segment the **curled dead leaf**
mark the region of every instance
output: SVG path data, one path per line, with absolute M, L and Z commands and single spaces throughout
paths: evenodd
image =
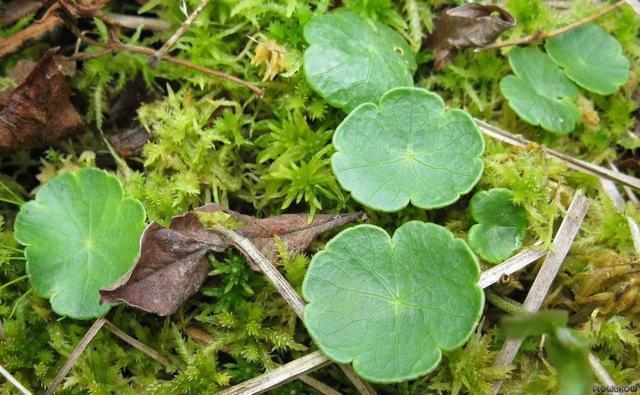
M 163 316 L 175 313 L 178 307 L 198 290 L 206 278 L 210 266 L 207 256 L 212 251 L 222 252 L 228 247 L 228 242 L 221 237 L 205 229 L 194 213 L 174 217 L 168 228 L 154 222 L 147 227 L 141 239 L 141 250 L 140 255 L 133 269 L 109 288 L 101 290 L 101 303 L 122 302 L 145 311 Z
M 141 239 L 141 251 L 138 260 L 132 270 L 109 288 L 101 290 L 101 303 L 122 302 L 134 307 L 163 316 L 175 313 L 180 305 L 197 292 L 205 280 L 211 267 L 207 255 L 211 252 L 221 252 L 234 244 L 224 236 L 205 228 L 194 212 L 175 217 L 168 228 L 154 222 L 147 227 Z M 291 253 L 299 253 L 308 248 L 310 244 L 319 234 L 357 220 L 363 218 L 363 213 L 331 214 L 317 214 L 312 222 L 308 221 L 308 214 L 288 214 L 262 219 L 257 219 L 217 205 L 207 205 L 198 210 L 208 213 L 222 212 L 241 222 L 241 226 L 234 231 L 253 242 L 264 256 L 275 263 L 278 259 L 274 237 L 278 236 L 285 244 Z
M 437 21 L 434 34 L 430 38 L 428 43 L 436 55 L 435 69 L 439 70 L 445 67 L 451 60 L 459 49 L 483 47 L 494 42 L 500 34 L 516 24 L 515 18 L 505 10 L 495 5 L 485 5 L 470 3 L 462 6 L 449 9 L 444 12 Z
M 22 83 L 12 92 L 8 96 L 0 106 L 0 150 L 4 151 L 20 149 L 28 149 L 45 147 L 57 141 L 71 137 L 84 132 L 85 125 L 70 100 L 70 90 L 61 71 L 64 67 L 53 57 L 58 48 L 47 51 Z

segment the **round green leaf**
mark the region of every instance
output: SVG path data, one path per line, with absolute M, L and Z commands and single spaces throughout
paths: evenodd
M 545 48 L 548 54 L 555 63 L 562 68 L 568 77 L 582 87 L 590 91 L 603 95 L 608 95 L 616 92 L 629 79 L 629 60 L 623 55 L 621 45 L 615 38 L 608 34 L 599 25 L 589 24 L 574 29 L 546 41 Z
M 446 206 L 454 202 L 463 194 L 471 190 L 481 175 L 484 166 L 480 156 L 484 149 L 484 140 L 478 128 L 467 113 L 456 109 L 446 112 L 442 99 L 435 94 L 420 88 L 397 88 L 388 92 L 381 98 L 379 106 L 372 103 L 363 104 L 346 117 L 334 134 L 333 143 L 337 151 L 331 158 L 333 170 L 341 186 L 350 191 L 355 200 L 372 208 L 382 211 L 398 211 L 410 202 L 417 207 L 428 209 Z
M 320 349 L 331 359 L 340 363 L 352 362 L 356 372 L 367 380 L 378 382 L 398 382 L 424 375 L 438 365 L 443 351 L 455 349 L 467 341 L 481 315 L 485 296 L 477 283 L 480 273 L 476 258 L 463 240 L 454 238 L 448 230 L 436 224 L 411 221 L 398 228 L 392 238 L 381 228 L 370 225 L 361 225 L 345 230 L 328 242 L 325 249 L 314 256 L 305 278 L 302 291 L 309 303 L 304 309 L 304 322 L 310 334 Z
M 529 48 L 514 48 L 509 53 L 509 62 L 515 75 L 508 75 L 501 80 L 500 87 L 511 108 L 524 120 L 533 125 L 539 125 L 544 129 L 552 132 L 565 133 L 571 132 L 580 118 L 580 112 L 575 103 L 577 96 L 577 88 L 542 51 Z
M 331 105 L 349 112 L 361 103 L 376 102 L 389 89 L 402 86 L 413 86 L 412 75 L 416 68 L 414 56 L 406 41 L 397 32 L 378 22 L 367 21 L 351 11 L 340 10 L 315 17 L 304 26 L 304 37 L 310 45 L 304 52 L 304 71 L 309 84 L 317 92 Z
M 478 223 L 471 227 L 468 237 L 470 248 L 486 261 L 492 263 L 498 263 L 508 258 L 521 247 L 525 235 L 527 223 L 524 207 L 513 205 L 513 196 L 511 191 L 507 189 L 497 188 L 486 191 L 482 191 L 475 194 L 470 203 L 470 211 L 472 219 Z
M 48 182 L 36 195 L 35 199 L 22 206 L 15 222 L 15 239 L 26 246 L 27 272 L 36 293 L 42 297 L 49 298 L 53 309 L 56 313 L 78 319 L 87 319 L 103 315 L 109 310 L 110 305 L 100 305 L 99 289 L 108 287 L 131 268 L 139 252 L 139 241 L 145 225 L 145 210 L 139 201 L 123 196 L 123 190 L 117 178 L 97 169 L 84 169 L 74 173 L 65 173 Z

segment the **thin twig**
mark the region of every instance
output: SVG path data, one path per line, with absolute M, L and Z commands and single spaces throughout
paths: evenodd
M 567 32 L 580 26 L 591 22 L 603 16 L 604 15 L 613 11 L 627 3 L 627 0 L 620 0 L 620 1 L 605 7 L 595 13 L 563 27 L 549 32 L 543 32 L 539 31 L 527 36 L 516 39 L 498 42 L 479 48 L 475 49 L 474 52 L 482 52 L 494 49 L 517 45 L 527 44 L 537 40 L 542 40 L 554 37 Z
M 198 71 L 212 76 L 230 81 L 250 89 L 260 97 L 264 96 L 264 91 L 256 85 L 224 72 L 211 69 L 203 66 L 197 65 L 187 61 L 175 58 L 169 55 L 163 55 L 162 60 Z M 78 28 L 71 24 L 67 24 L 71 31 L 81 40 L 90 45 L 97 46 L 108 49 L 111 51 L 125 51 L 133 53 L 137 53 L 151 56 L 157 52 L 153 49 L 146 47 L 127 44 L 117 41 L 112 41 L 108 43 L 103 43 L 92 39 L 83 34 Z
M 106 321 L 104 318 L 100 318 L 93 323 L 70 356 L 63 367 L 58 373 L 44 395 L 52 395 L 57 387 L 58 387 L 75 364 L 82 353 L 93 339 L 105 323 Z
M 481 273 L 478 283 L 482 288 L 486 288 L 499 281 L 502 276 L 512 274 L 520 270 L 544 256 L 547 252 L 540 242 L 535 244 L 531 247 L 521 252 L 498 265 L 495 266 Z
M 30 43 L 39 41 L 59 28 L 63 25 L 63 21 L 59 16 L 51 15 L 38 23 L 33 23 L 15 34 L 4 39 L 0 39 L 0 59 L 1 59 L 18 51 Z
M 32 393 L 25 387 L 2 366 L 0 364 L 0 374 L 9 382 L 14 385 L 19 392 L 24 395 L 32 395 Z
M 593 354 L 589 353 L 588 357 L 590 366 L 591 366 L 593 372 L 601 384 L 608 386 L 615 386 L 615 383 L 606 370 L 602 365 L 599 359 Z
M 302 318 L 305 303 L 295 290 L 266 257 L 254 246 L 252 242 L 231 230 L 219 225 L 214 225 L 212 229 L 227 238 L 248 258 L 264 273 L 267 278 L 290 306 L 298 317 Z M 362 395 L 376 395 L 375 390 L 367 383 L 358 377 L 349 365 L 339 364 L 339 366 Z
M 252 242 L 231 230 L 219 225 L 215 225 L 212 229 L 227 238 L 242 251 L 243 254 L 249 258 L 262 272 L 291 307 L 298 317 L 302 318 L 305 303 L 296 291 L 269 260 L 263 256 L 261 252 L 254 246 Z
M 607 195 L 612 202 L 616 210 L 620 213 L 624 215 L 625 207 L 626 203 L 616 186 L 612 181 L 600 178 L 600 182 L 606 195 Z M 640 256 L 640 228 L 634 218 L 628 215 L 625 215 L 629 227 L 632 240 L 636 254 Z M 633 191 L 626 191 L 630 197 L 635 195 Z M 613 164 L 609 164 L 612 169 L 617 170 Z
M 638 0 L 626 0 L 627 4 L 631 6 L 634 10 L 636 13 L 640 15 L 640 1 Z
M 325 355 L 318 351 L 316 351 L 272 370 L 262 375 L 246 381 L 217 393 L 220 395 L 251 395 L 263 393 L 271 389 L 275 388 L 300 376 L 318 369 L 331 363 L 331 361 Z
M 636 204 L 640 203 L 640 202 L 634 191 L 629 187 L 623 184 L 623 188 L 627 196 L 630 201 Z M 610 169 L 616 172 L 619 172 L 619 170 L 614 163 L 609 160 L 607 162 Z
M 79 52 L 69 56 L 64 58 L 71 61 L 79 61 L 91 59 L 101 57 L 114 52 L 114 50 L 109 48 L 96 51 L 91 51 Z
M 155 350 L 132 337 L 123 331 L 115 325 L 109 321 L 105 319 L 104 325 L 109 331 L 130 345 L 158 362 L 169 369 L 172 365 L 168 358 L 162 355 Z
M 109 23 L 122 27 L 132 29 L 137 29 L 143 25 L 143 29 L 156 32 L 169 30 L 171 27 L 170 23 L 162 19 L 138 16 L 134 15 L 120 14 L 107 12 L 103 15 L 108 18 Z
M 339 392 L 329 386 L 318 380 L 308 375 L 301 375 L 298 379 L 313 388 L 321 394 L 324 395 L 343 395 Z
M 524 311 L 532 312 L 537 311 L 542 304 L 573 242 L 586 215 L 590 201 L 581 191 L 577 191 L 563 220 L 559 228 L 553 241 L 552 248 L 547 254 L 543 263 L 527 295 L 523 304 Z M 504 366 L 508 365 L 512 362 L 520 347 L 523 339 L 507 339 L 497 357 L 495 363 L 496 366 Z M 503 382 L 499 381 L 493 385 L 493 395 L 497 394 Z
M 149 57 L 147 63 L 150 67 L 154 68 L 158 66 L 160 59 L 164 57 L 173 47 L 180 37 L 184 34 L 194 21 L 197 17 L 203 10 L 209 2 L 209 0 L 201 0 L 197 7 L 194 10 L 169 39 L 165 42 L 161 48 L 156 51 L 153 55 Z
M 563 162 L 569 167 L 575 170 L 598 177 L 608 179 L 640 190 L 640 179 L 603 167 L 594 164 L 571 156 L 540 145 L 524 138 L 520 135 L 516 135 L 500 128 L 478 119 L 474 118 L 475 122 L 483 133 L 493 138 L 514 146 L 523 147 L 530 145 L 535 145 L 540 146 L 545 153 Z

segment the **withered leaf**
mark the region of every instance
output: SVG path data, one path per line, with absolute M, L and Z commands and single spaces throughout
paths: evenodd
M 206 279 L 210 266 L 207 256 L 209 252 L 220 252 L 233 245 L 227 238 L 205 228 L 194 212 L 181 216 L 175 217 L 168 228 L 155 223 L 150 224 L 142 236 L 140 257 L 132 270 L 111 287 L 100 291 L 102 303 L 123 302 L 134 307 L 163 316 L 175 313 L 180 305 L 195 293 Z M 291 253 L 303 252 L 317 236 L 326 231 L 339 227 L 363 217 L 363 213 L 331 214 L 317 214 L 312 222 L 308 222 L 308 214 L 288 214 L 263 219 L 259 219 L 214 205 L 208 205 L 198 209 L 205 212 L 223 212 L 242 222 L 242 226 L 235 230 L 238 234 L 252 241 L 265 257 L 275 263 L 278 259 L 274 236 L 278 236 L 285 244 Z
M 364 213 L 359 212 L 340 214 L 320 214 L 315 216 L 311 222 L 308 221 L 309 215 L 305 213 L 287 214 L 260 219 L 212 204 L 199 208 L 199 210 L 209 212 L 222 211 L 245 223 L 245 225 L 235 230 L 239 235 L 251 240 L 264 256 L 273 263 L 277 263 L 279 259 L 274 236 L 278 236 L 285 245 L 291 254 L 297 254 L 305 251 L 316 237 L 325 232 L 342 226 L 360 219 L 365 219 Z
M 445 67 L 455 55 L 458 49 L 483 47 L 494 42 L 502 32 L 512 27 L 516 24 L 515 18 L 505 10 L 495 5 L 485 5 L 470 3 L 462 6 L 449 9 L 444 12 L 437 21 L 434 34 L 430 38 L 428 43 L 434 52 L 436 58 L 435 69 L 439 70 Z
M 65 139 L 83 132 L 85 126 L 80 116 L 70 101 L 70 90 L 61 71 L 61 66 L 54 58 L 57 48 L 48 51 L 36 65 L 27 77 L 10 95 L 0 110 L 0 150 L 4 151 L 20 149 L 28 149 L 45 147 L 59 140 Z
M 210 267 L 207 254 L 213 251 L 222 252 L 228 247 L 228 242 L 223 238 L 205 229 L 194 213 L 174 217 L 168 229 L 154 222 L 150 224 L 142 235 L 140 256 L 133 269 L 108 289 L 101 290 L 101 303 L 116 302 L 123 302 L 134 307 L 163 316 L 175 313 L 178 307 L 198 290 L 206 278 Z
M 116 134 L 109 135 L 108 139 L 111 144 L 118 153 L 120 155 L 125 158 L 129 158 L 139 156 L 142 152 L 144 145 L 148 142 L 151 136 L 139 123 Z

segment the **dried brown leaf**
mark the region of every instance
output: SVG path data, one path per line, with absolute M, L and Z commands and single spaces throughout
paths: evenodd
M 308 221 L 309 215 L 305 213 L 293 214 L 285 214 L 278 216 L 259 219 L 230 210 L 217 205 L 208 205 L 200 208 L 201 211 L 211 212 L 222 211 L 247 224 L 234 230 L 240 235 L 251 240 L 264 256 L 273 263 L 277 263 L 279 259 L 274 236 L 278 236 L 292 254 L 297 254 L 306 250 L 314 239 L 322 233 L 345 225 L 360 219 L 365 219 L 364 213 L 359 212 L 340 214 L 320 214 L 315 216 L 311 222 Z
M 220 252 L 233 245 L 227 238 L 204 227 L 194 212 L 174 218 L 168 229 L 154 222 L 148 226 L 141 239 L 141 254 L 133 269 L 110 288 L 101 290 L 101 303 L 122 302 L 134 307 L 163 316 L 175 313 L 180 305 L 195 293 L 206 279 L 210 266 L 207 256 L 210 252 Z M 223 212 L 242 222 L 242 226 L 234 231 L 244 237 L 250 239 L 263 254 L 274 263 L 278 260 L 274 236 L 278 236 L 286 245 L 293 254 L 304 251 L 319 234 L 362 218 L 363 213 L 354 213 L 330 215 L 317 215 L 312 222 L 307 222 L 308 214 L 288 214 L 262 219 L 257 219 L 217 205 L 207 205 L 198 210 L 206 212 Z
M 206 278 L 210 266 L 207 256 L 212 251 L 222 252 L 228 247 L 228 242 L 223 238 L 205 229 L 194 213 L 174 217 L 168 229 L 154 222 L 149 225 L 142 236 L 140 257 L 132 270 L 109 288 L 100 291 L 101 303 L 116 302 L 123 302 L 134 307 L 163 316 L 175 313 L 178 307 L 198 290 Z
M 53 58 L 58 49 L 52 49 L 47 52 L 36 65 L 25 80 L 9 95 L 4 105 L 0 109 L 0 151 L 39 148 L 45 147 L 57 141 L 82 133 L 85 127 L 84 123 L 72 104 L 70 100 L 70 90 L 61 71 L 63 67 Z
M 501 33 L 514 26 L 516 22 L 514 17 L 505 10 L 495 5 L 485 5 L 470 3 L 462 6 L 453 8 L 444 12 L 437 21 L 434 34 L 429 38 L 429 45 L 433 50 L 436 57 L 435 70 L 443 69 L 455 55 L 458 49 L 482 47 L 494 42 Z
M 140 124 L 137 124 L 132 127 L 124 130 L 116 134 L 109 135 L 108 138 L 109 141 L 118 153 L 120 155 L 124 158 L 129 158 L 139 156 L 142 152 L 144 146 L 149 140 L 151 136 Z

